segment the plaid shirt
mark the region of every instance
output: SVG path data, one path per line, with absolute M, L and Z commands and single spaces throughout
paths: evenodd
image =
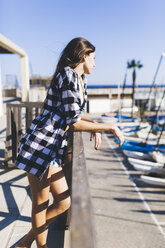
M 18 168 L 22 169 L 36 176 L 41 179 L 45 171 L 53 160 L 59 165 L 63 166 L 66 153 L 67 149 L 67 136 L 66 127 L 80 120 L 81 116 L 85 109 L 86 101 L 87 97 L 86 86 L 86 80 L 83 74 L 85 87 L 84 94 L 84 101 L 82 105 L 81 104 L 80 96 L 79 92 L 78 75 L 74 70 L 69 67 L 65 67 L 62 71 L 57 74 L 56 79 L 52 82 L 48 91 L 47 96 L 44 103 L 44 107 L 42 113 L 33 120 L 29 128 L 20 141 L 18 155 L 15 164 Z

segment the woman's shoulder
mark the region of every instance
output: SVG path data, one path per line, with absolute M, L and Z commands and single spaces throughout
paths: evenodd
M 77 72 L 73 69 L 71 67 L 67 66 L 68 67 L 64 67 L 64 70 L 67 76 L 73 75 L 75 78 L 78 78 L 78 76 Z M 86 79 L 85 74 L 82 74 L 82 78 L 83 80 Z
M 65 78 L 66 76 L 67 78 L 71 76 L 77 77 L 77 74 L 75 70 L 74 72 L 74 68 L 73 70 L 70 66 L 67 66 L 63 68 L 59 73 L 60 74 Z
M 73 75 L 77 76 L 76 70 L 75 72 L 74 69 L 70 68 L 72 67 L 67 66 L 65 67 L 58 72 L 56 77 L 61 77 L 59 76 L 66 77 L 69 75 Z
M 63 81 L 71 82 L 75 82 L 78 77 L 76 71 L 74 71 L 71 67 L 67 66 L 68 67 L 65 67 L 61 70 L 59 71 L 56 77 L 57 80 L 58 78 L 59 83 Z

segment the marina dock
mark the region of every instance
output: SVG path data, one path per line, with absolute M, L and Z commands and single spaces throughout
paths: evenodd
M 96 151 L 94 148 L 94 143 L 89 141 L 90 136 L 89 133 L 83 133 L 83 138 L 90 193 L 91 194 L 92 212 L 94 224 L 96 244 L 96 248 L 123 248 L 127 247 L 134 248 L 164 248 L 165 244 L 165 188 L 161 187 L 154 187 L 141 181 L 140 178 L 141 173 L 134 170 L 125 157 L 120 149 L 114 141 L 112 134 L 108 133 L 104 133 L 102 137 L 102 146 Z M 0 120 L 0 155 L 1 159 L 0 172 L 0 217 L 1 221 L 0 228 L 0 248 L 13 248 L 17 241 L 30 229 L 31 223 L 31 197 L 27 179 L 25 172 L 17 169 L 6 168 L 3 164 L 4 148 L 6 125 L 5 114 Z M 52 228 L 49 233 L 48 248 L 69 248 L 70 246 L 68 239 L 70 230 L 65 232 L 60 230 L 58 231 Z M 88 116 L 100 122 L 99 115 L 91 115 Z M 62 236 L 64 239 L 64 245 L 59 241 Z M 36 248 L 35 242 L 31 248 Z

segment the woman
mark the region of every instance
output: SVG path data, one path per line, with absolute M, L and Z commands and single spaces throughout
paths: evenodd
M 37 117 L 33 121 L 30 127 L 22 138 L 20 143 L 18 156 L 16 162 L 17 167 L 26 171 L 27 173 L 32 195 L 32 228 L 23 239 L 16 247 L 30 247 L 35 239 L 38 248 L 46 248 L 46 228 L 57 216 L 65 211 L 69 208 L 71 203 L 69 191 L 63 171 L 63 167 L 67 148 L 67 142 L 68 129 L 74 131 L 86 131 L 91 132 L 91 139 L 95 138 L 95 150 L 101 145 L 101 136 L 100 132 L 105 131 L 109 131 L 113 132 L 115 136 L 119 138 L 120 146 L 124 140 L 123 135 L 116 125 L 110 124 L 96 123 L 90 120 L 86 119 L 83 115 L 86 103 L 86 83 L 85 74 L 91 74 L 92 70 L 95 66 L 95 48 L 90 42 L 83 38 L 75 38 L 68 43 L 61 55 L 46 98 L 44 104 L 43 112 Z M 51 192 L 54 200 L 53 204 L 48 207 L 49 199 L 49 192 Z

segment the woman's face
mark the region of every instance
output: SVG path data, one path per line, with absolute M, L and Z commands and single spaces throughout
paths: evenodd
M 94 52 L 90 53 L 90 54 L 85 56 L 84 67 L 84 73 L 87 74 L 91 74 L 92 70 L 95 66 L 95 52 Z

